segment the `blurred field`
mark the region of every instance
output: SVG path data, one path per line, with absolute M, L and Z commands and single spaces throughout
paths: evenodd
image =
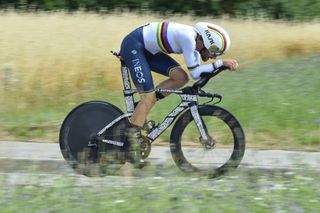
M 119 62 L 109 54 L 109 50 L 118 50 L 122 39 L 125 35 L 138 26 L 147 22 L 163 20 L 163 17 L 149 16 L 139 16 L 132 14 L 111 15 L 105 16 L 82 14 L 28 14 L 2 13 L 0 17 L 0 60 L 1 86 L 0 94 L 2 98 L 0 108 L 2 112 L 17 111 L 42 106 L 46 103 L 51 105 L 66 104 L 66 102 L 75 101 L 85 97 L 99 88 L 104 87 L 109 90 L 119 88 Z M 236 57 L 243 64 L 248 64 L 260 59 L 267 58 L 277 59 L 295 55 L 320 52 L 320 23 L 274 23 L 261 21 L 241 20 L 212 20 L 204 17 L 203 21 L 212 21 L 225 27 L 230 33 L 232 40 L 231 50 L 227 57 Z M 170 17 L 170 20 L 192 25 L 201 19 L 192 17 Z M 181 56 L 177 56 L 178 61 L 183 62 Z
M 46 135 L 45 128 L 39 128 L 23 129 L 18 126 L 32 123 L 39 124 L 51 122 L 58 124 L 69 110 L 82 101 L 93 99 L 106 99 L 115 103 L 122 103 L 119 64 L 118 60 L 109 54 L 109 50 L 119 50 L 121 41 L 125 35 L 138 26 L 148 22 L 165 20 L 164 18 L 153 15 L 146 15 L 140 16 L 128 13 L 103 15 L 85 14 L 42 13 L 34 14 L 0 13 L 0 124 L 13 126 L 7 133 L 0 133 L 0 138 L 8 138 L 11 134 L 29 138 Z M 295 93 L 296 86 L 302 77 L 304 84 L 309 86 L 311 93 L 310 97 L 304 92 L 294 104 L 303 104 L 302 98 L 306 97 L 310 105 L 316 105 L 319 101 L 315 98 L 319 89 L 319 83 L 316 72 L 319 66 L 320 40 L 320 22 L 303 23 L 271 22 L 260 20 L 239 20 L 198 18 L 187 16 L 170 17 L 171 21 L 192 25 L 199 21 L 207 21 L 214 22 L 226 28 L 229 32 L 232 40 L 231 49 L 227 56 L 238 59 L 242 67 L 237 75 L 229 80 L 224 94 L 237 102 L 225 102 L 230 109 L 238 115 L 250 131 L 264 129 L 262 141 L 272 141 L 284 132 L 273 133 L 282 126 L 280 120 L 291 120 L 282 130 L 290 132 L 282 136 L 286 137 L 301 127 L 294 124 L 304 115 L 292 118 L 297 112 L 301 113 L 305 112 L 291 110 L 291 103 L 279 100 Z M 310 116 L 304 121 L 302 135 L 306 134 L 311 136 L 312 143 L 319 144 L 320 139 L 317 121 L 319 114 L 319 107 L 309 107 Z M 267 112 L 258 114 L 254 118 L 255 111 L 259 111 L 264 105 L 251 103 L 261 103 L 261 92 L 266 90 L 264 84 L 271 88 L 278 88 L 269 93 L 267 97 L 274 97 L 273 101 L 274 105 L 269 104 Z M 281 77 L 282 81 L 272 81 L 278 78 L 276 69 L 270 64 L 266 67 L 258 61 L 269 62 L 278 66 L 285 64 L 282 68 L 285 76 Z M 302 73 L 301 63 L 309 65 L 309 76 L 297 72 L 292 75 L 288 71 L 299 69 Z M 276 119 L 272 113 L 273 107 L 281 105 L 282 118 Z M 251 88 L 250 97 L 236 91 L 247 91 L 246 87 L 252 82 L 256 82 Z M 313 54 L 313 58 L 300 63 L 299 58 L 305 58 Z M 182 56 L 173 56 L 179 61 L 183 64 Z M 258 133 L 253 131 L 251 139 L 256 139 Z M 234 88 L 233 93 L 227 94 L 228 88 Z M 266 75 L 266 69 L 276 75 Z M 292 79 L 292 83 L 285 84 L 287 78 Z M 300 135 L 289 140 L 298 141 Z M 285 89 L 287 93 L 283 95 L 281 89 Z M 163 79 L 156 75 L 156 81 Z M 286 61 L 293 56 L 297 56 L 288 62 Z M 222 82 L 222 87 L 228 80 Z M 245 68 L 250 68 L 247 72 Z

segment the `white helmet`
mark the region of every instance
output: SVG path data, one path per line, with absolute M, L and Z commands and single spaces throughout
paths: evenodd
M 195 25 L 195 27 L 197 32 L 201 35 L 204 42 L 204 46 L 208 49 L 211 55 L 213 55 L 218 56 L 223 54 L 229 49 L 230 45 L 230 38 L 227 32 L 222 28 L 220 26 L 209 23 L 204 22 L 200 22 Z

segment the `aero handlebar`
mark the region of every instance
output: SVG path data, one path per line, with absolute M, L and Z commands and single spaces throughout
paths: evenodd
M 192 87 L 193 88 L 195 89 L 204 87 L 208 82 L 209 80 L 223 71 L 229 68 L 225 66 L 223 66 L 217 69 L 212 72 L 208 73 L 203 73 L 200 75 L 201 79 L 194 83 Z

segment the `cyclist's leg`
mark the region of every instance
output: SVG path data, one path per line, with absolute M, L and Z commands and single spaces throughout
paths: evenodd
M 167 79 L 159 84 L 157 87 L 162 88 L 180 88 L 184 86 L 189 80 L 187 73 L 179 66 L 178 67 L 174 67 L 170 69 L 169 75 L 169 79 Z
M 147 116 L 151 109 L 154 105 L 156 101 L 156 97 L 154 91 L 153 78 L 152 80 L 151 70 L 146 55 L 146 51 L 143 43 L 142 34 L 142 30 L 138 29 L 132 33 L 127 36 L 122 43 L 121 48 L 120 54 L 123 59 L 128 67 L 133 81 L 136 87 L 139 91 L 141 99 L 134 112 L 130 120 L 130 122 L 136 126 L 142 127 L 143 126 Z
M 155 93 L 156 92 L 151 92 L 149 93 L 141 93 L 140 96 L 140 100 L 131 118 L 131 122 L 140 127 L 144 127 L 143 126 L 147 118 L 148 113 L 150 112 L 152 108 L 155 104 L 157 100 Z
M 181 68 L 180 64 L 168 55 L 163 53 L 159 53 L 154 55 L 148 54 L 146 56 L 148 60 L 151 70 L 152 70 L 158 73 L 169 77 L 170 78 L 162 82 L 156 87 L 161 88 L 180 88 L 186 84 L 189 80 L 187 73 Z M 169 94 L 161 94 L 165 96 Z
M 129 156 L 128 157 L 131 162 L 136 164 L 137 163 L 140 168 L 142 162 L 141 157 L 140 146 L 142 138 L 141 137 L 141 129 L 143 126 L 147 116 L 156 101 L 153 82 L 150 67 L 146 58 L 145 54 L 145 50 L 142 33 L 142 28 L 138 28 L 138 29 L 129 34 L 123 41 L 121 45 L 120 55 L 129 69 L 132 80 L 141 95 L 141 99 L 139 103 L 136 107 L 134 112 L 130 119 L 131 127 L 127 130 L 128 136 L 127 140 L 129 143 L 128 151 Z
M 132 80 L 136 88 L 138 89 L 139 93 L 145 93 L 152 92 L 154 89 L 153 81 L 149 65 L 144 55 L 144 48 L 140 45 L 142 44 L 132 44 L 128 45 L 125 45 L 128 47 L 122 47 L 120 53 L 122 58 L 129 69 Z

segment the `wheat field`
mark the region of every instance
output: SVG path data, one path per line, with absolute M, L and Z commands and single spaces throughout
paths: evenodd
M 147 22 L 168 20 L 193 25 L 199 21 L 213 22 L 224 27 L 229 32 L 231 39 L 231 48 L 226 57 L 231 57 L 239 60 L 241 67 L 261 59 L 282 60 L 293 55 L 302 55 L 320 52 L 320 22 L 300 23 L 274 22 L 262 20 L 233 20 L 227 19 L 197 18 L 189 16 L 165 17 L 153 15 L 140 15 L 129 13 L 102 15 L 77 13 L 73 14 L 57 13 L 19 14 L 11 12 L 0 13 L 0 110 L 4 113 L 30 109 L 47 104 L 55 106 L 64 102 L 76 101 L 91 92 L 105 87 L 110 93 L 121 86 L 118 60 L 110 54 L 110 50 L 119 50 L 122 38 L 133 29 Z M 183 64 L 183 56 L 173 55 L 177 60 Z

